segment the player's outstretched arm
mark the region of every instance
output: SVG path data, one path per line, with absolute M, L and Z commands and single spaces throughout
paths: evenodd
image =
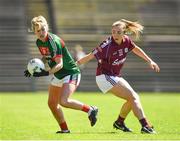
M 76 61 L 77 65 L 80 65 L 85 64 L 94 58 L 94 55 L 91 53 L 88 54 L 82 58 L 80 60 Z
M 161 71 L 160 70 L 159 66 L 147 55 L 144 51 L 137 46 L 134 46 L 136 47 L 132 50 L 133 52 L 134 53 L 138 56 L 142 58 L 143 59 L 148 62 L 148 63 L 151 68 L 152 69 L 156 71 L 157 72 Z

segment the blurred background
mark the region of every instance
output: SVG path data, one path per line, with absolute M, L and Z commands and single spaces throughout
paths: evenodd
M 158 63 L 161 68 L 161 73 L 154 73 L 143 60 L 130 53 L 128 57 L 122 73 L 124 78 L 131 84 L 136 91 L 165 92 L 180 92 L 180 0 L 0 0 L 0 91 L 40 91 L 47 90 L 48 81 L 48 77 L 36 79 L 32 78 L 26 78 L 23 76 L 23 72 L 26 68 L 29 59 L 37 57 L 41 58 L 41 57 L 35 43 L 36 39 L 34 35 L 30 30 L 31 24 L 30 24 L 32 17 L 40 15 L 46 17 L 50 27 L 50 31 L 60 36 L 65 41 L 66 45 L 74 57 L 76 47 L 78 46 L 86 53 L 88 53 L 98 46 L 100 42 L 110 35 L 112 23 L 122 18 L 133 21 L 138 21 L 146 27 L 140 41 L 136 42 L 154 61 Z M 95 69 L 97 64 L 95 59 L 82 67 L 82 79 L 78 91 L 98 91 L 95 81 Z

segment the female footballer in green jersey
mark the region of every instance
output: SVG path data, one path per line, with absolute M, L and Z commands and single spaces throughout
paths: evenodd
M 48 25 L 46 19 L 42 16 L 37 16 L 39 17 L 34 17 L 31 22 L 33 31 L 37 37 L 37 39 L 36 43 L 42 56 L 42 60 L 49 65 L 50 69 L 48 70 L 41 70 L 41 72 L 35 72 L 33 75 L 35 77 L 47 76 L 51 74 L 53 75 L 49 86 L 49 90 L 48 105 L 50 109 L 58 123 L 61 130 L 56 132 L 57 133 L 70 133 L 70 129 L 69 131 L 61 106 L 68 108 L 79 110 L 81 110 L 87 113 L 88 113 L 88 117 L 92 126 L 94 126 L 97 120 L 97 115 L 98 111 L 97 107 L 93 106 L 89 106 L 80 102 L 76 100 L 70 99 L 70 96 L 73 94 L 80 82 L 80 78 L 81 76 L 80 71 L 65 45 L 64 41 L 60 38 L 54 34 L 48 32 Z M 26 69 L 24 73 L 26 77 L 30 77 L 31 75 Z

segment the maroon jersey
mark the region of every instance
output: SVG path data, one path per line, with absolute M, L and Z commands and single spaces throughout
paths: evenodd
M 128 36 L 124 36 L 123 42 L 119 45 L 115 42 L 112 36 L 111 36 L 101 43 L 99 47 L 95 48 L 92 53 L 93 53 L 98 62 L 98 66 L 96 71 L 96 75 L 105 74 L 113 76 L 117 76 L 120 75 L 120 71 L 126 59 L 127 53 L 129 52 L 135 47 L 133 42 Z

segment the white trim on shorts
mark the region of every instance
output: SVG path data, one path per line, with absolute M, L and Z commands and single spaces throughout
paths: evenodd
M 132 89 L 131 87 L 126 80 L 121 77 L 115 76 L 111 76 L 103 74 L 96 76 L 96 82 L 100 90 L 104 93 L 106 93 L 111 89 L 119 82 L 121 82 L 119 83 L 125 85 L 128 89 Z
M 78 86 L 80 82 L 81 76 L 81 74 L 71 74 L 73 75 L 68 75 L 61 79 L 56 78 L 53 74 L 53 76 L 50 83 L 51 85 L 59 87 L 62 87 L 64 83 L 72 83 L 70 82 L 74 81 L 76 86 Z

